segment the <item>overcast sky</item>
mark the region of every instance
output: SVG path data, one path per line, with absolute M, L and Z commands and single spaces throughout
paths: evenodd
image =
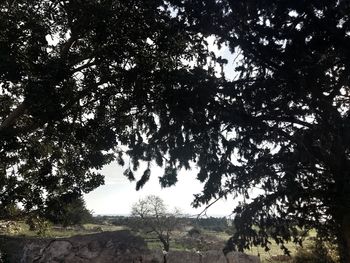
M 106 183 L 89 194 L 85 195 L 85 198 L 88 209 L 93 210 L 94 214 L 108 214 L 127 215 L 130 213 L 132 204 L 144 197 L 151 194 L 156 195 L 162 198 L 168 206 L 170 210 L 175 207 L 180 208 L 183 214 L 194 215 L 198 214 L 205 208 L 195 209 L 191 207 L 191 203 L 194 199 L 193 195 L 200 192 L 202 188 L 202 184 L 196 178 L 196 170 L 188 171 L 180 171 L 177 184 L 169 188 L 161 189 L 158 179 L 163 173 L 162 169 L 156 166 L 151 168 L 151 178 L 140 191 L 135 191 L 136 182 L 130 182 L 123 174 L 124 169 L 115 163 L 105 167 L 102 171 L 106 176 Z M 223 200 L 210 207 L 207 213 L 208 216 L 226 216 L 230 215 L 236 202 L 229 200 L 225 201 Z M 144 172 L 141 168 L 138 172 L 139 176 Z

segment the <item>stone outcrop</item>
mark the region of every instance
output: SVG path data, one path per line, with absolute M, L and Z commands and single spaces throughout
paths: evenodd
M 0 237 L 0 242 L 3 241 L 3 244 L 8 244 L 7 250 L 12 248 L 12 251 L 8 258 L 9 262 L 32 263 L 57 263 L 61 262 L 70 263 L 112 263 L 116 262 L 121 263 L 164 263 L 164 257 L 162 251 L 152 251 L 148 249 L 144 240 L 140 237 L 132 235 L 129 231 L 123 230 L 121 231 L 109 232 L 80 236 L 75 236 L 70 238 L 48 239 L 31 239 L 10 237 L 5 240 L 5 237 Z M 203 252 L 179 251 L 171 251 L 166 255 L 167 263 L 260 263 L 259 258 L 241 253 L 230 253 L 225 256 L 220 250 L 212 250 Z
M 107 232 L 81 236 L 76 236 L 69 238 L 47 240 L 47 243 L 43 246 L 34 242 L 26 244 L 23 250 L 23 256 L 20 263 L 29 263 L 33 262 L 40 263 L 57 263 L 61 262 L 72 263 L 85 263 L 92 262 L 96 263 L 113 262 L 142 262 L 140 258 L 150 258 L 150 252 L 147 248 L 146 244 L 142 238 L 133 235 L 128 231 L 119 231 L 115 232 Z

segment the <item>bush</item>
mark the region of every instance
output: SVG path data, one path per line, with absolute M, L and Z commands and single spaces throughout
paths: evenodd
M 306 248 L 300 248 L 297 252 L 293 259 L 293 263 L 338 263 L 337 258 L 335 254 L 334 253 L 335 250 L 327 246 L 322 240 L 318 239 L 316 239 L 311 246 L 310 246 Z
M 39 221 L 38 220 L 38 225 L 37 234 L 42 237 L 44 237 L 48 236 L 51 228 L 51 223 L 48 221 L 43 219 Z
M 30 231 L 36 231 L 38 235 L 43 237 L 48 235 L 49 230 L 50 232 L 51 227 L 51 223 L 43 218 L 40 217 L 35 215 L 31 215 L 33 216 L 28 217 L 26 221 L 26 222 L 29 226 Z
M 15 221 L 0 221 L 0 232 L 2 233 L 9 234 L 13 234 L 17 233 L 21 231 L 21 228 L 19 224 Z
M 198 228 L 194 227 L 192 228 L 188 231 L 188 235 L 192 237 L 193 236 L 197 236 L 201 234 L 201 230 Z
M 22 214 L 23 213 L 21 209 L 15 204 L 11 203 L 6 205 L 1 204 L 0 207 L 1 214 L 0 215 L 0 219 L 13 220 L 18 219 Z

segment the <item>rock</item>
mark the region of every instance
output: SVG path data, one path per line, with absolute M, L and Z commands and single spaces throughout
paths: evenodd
M 71 242 L 64 240 L 55 240 L 51 242 L 45 247 L 45 248 L 40 251 L 41 257 L 40 256 L 36 257 L 36 262 L 40 263 L 53 262 L 60 262 L 61 258 L 66 258 L 70 253 L 71 255 L 72 247 L 73 247 Z
M 139 262 L 140 255 L 148 255 L 151 253 L 147 248 L 145 243 L 142 238 L 134 236 L 129 231 L 123 230 L 122 231 L 101 233 L 67 238 L 47 240 L 45 245 L 41 244 L 36 244 L 34 240 L 24 246 L 23 255 L 21 262 L 31 263 L 32 262 L 44 263 L 49 262 L 53 263 L 58 262 L 64 262 L 68 263 L 79 262 L 92 262 L 96 263 L 113 262 Z
M 70 263 L 112 263 L 116 262 L 121 263 L 163 263 L 163 253 L 159 250 L 149 250 L 144 240 L 140 237 L 132 235 L 129 231 L 123 230 L 121 231 L 100 233 L 68 238 L 51 239 L 45 238 L 25 238 L 0 236 L 0 247 L 3 246 L 10 254 L 11 258 L 9 262 L 34 263 L 57 263 L 61 262 Z M 230 253 L 225 257 L 221 250 L 213 250 L 204 252 L 188 251 L 170 251 L 167 255 L 167 263 L 260 263 L 259 258 L 241 253 Z

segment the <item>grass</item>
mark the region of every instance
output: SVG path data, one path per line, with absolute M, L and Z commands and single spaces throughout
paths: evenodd
M 264 248 L 258 247 L 254 247 L 249 250 L 246 250 L 245 253 L 256 256 L 259 255 L 262 263 L 285 263 L 289 262 L 285 260 L 284 261 L 272 260 L 277 256 L 284 256 L 283 252 L 275 242 L 271 241 L 270 251 L 265 251 Z M 144 235 L 145 240 L 147 241 L 147 245 L 149 249 L 159 250 L 162 246 L 161 242 L 157 241 L 153 236 L 149 235 Z M 194 250 L 184 246 L 184 245 L 173 240 L 170 244 L 171 250 Z M 209 231 L 205 231 L 207 235 L 212 235 L 225 241 L 230 236 L 225 233 L 220 233 Z M 291 252 L 292 257 L 295 254 L 299 246 L 293 243 L 288 243 L 286 245 Z M 312 242 L 308 238 L 305 242 L 305 247 Z
M 253 247 L 249 250 L 247 250 L 244 252 L 250 255 L 259 256 L 262 263 L 287 263 L 292 261 L 287 261 L 282 250 L 280 248 L 278 244 L 272 240 L 271 241 L 270 250 L 268 251 L 261 247 Z M 176 242 L 178 238 L 182 237 L 187 235 L 187 232 L 181 231 L 183 232 L 177 231 L 171 236 L 173 237 L 170 246 L 171 250 L 193 250 L 193 248 L 187 247 L 183 244 Z M 201 235 L 216 239 L 223 241 L 227 241 L 230 235 L 224 232 L 219 232 L 207 230 L 201 230 Z M 157 239 L 155 235 L 151 234 L 139 234 L 146 240 L 148 248 L 153 249 L 161 249 L 162 245 Z M 290 251 L 292 256 L 294 256 L 300 246 L 294 243 L 290 242 L 285 244 Z M 310 231 L 309 236 L 303 243 L 304 247 L 308 247 L 312 241 L 310 237 L 316 237 L 316 231 Z M 279 261 L 276 258 L 284 259 Z
M 245 253 L 252 255 L 259 255 L 262 263 L 277 263 L 286 262 L 286 260 L 282 261 L 275 260 L 271 259 L 276 257 L 285 255 L 283 251 L 280 247 L 275 241 L 271 240 L 270 249 L 269 251 L 265 251 L 265 249 L 261 247 L 253 247 L 249 250 L 246 250 Z M 285 245 L 291 253 L 291 257 L 292 257 L 296 254 L 297 250 L 301 248 L 300 245 L 296 244 L 292 242 L 290 242 L 285 244 Z M 316 233 L 317 234 L 315 230 L 311 230 L 310 232 L 309 230 L 308 237 L 304 240 L 303 245 L 303 247 L 308 247 L 313 242 L 311 238 L 316 237 Z
M 279 256 L 283 256 L 284 254 L 280 247 L 279 246 L 275 241 L 271 240 L 270 249 L 269 251 L 265 251 L 265 248 L 259 247 L 253 247 L 250 249 L 245 251 L 246 254 L 257 256 L 259 255 L 260 258 L 262 263 L 286 263 L 286 260 L 282 261 L 274 260 L 272 259 Z M 206 230 L 202 230 L 202 234 L 213 236 L 224 241 L 226 241 L 229 239 L 230 235 L 224 232 L 218 232 Z M 300 246 L 294 243 L 290 242 L 284 245 L 289 249 L 290 253 L 291 251 L 291 256 L 295 255 L 295 254 Z M 303 246 L 304 247 L 308 247 L 312 242 L 310 238 L 315 237 L 316 237 L 316 233 L 317 234 L 315 230 L 311 230 L 308 234 L 308 238 L 304 241 Z
M 101 230 L 96 232 L 99 232 L 104 231 L 102 232 L 109 231 L 117 231 L 126 229 L 126 227 L 122 226 L 109 225 L 101 224 L 93 224 L 89 223 L 91 224 L 83 224 L 84 229 L 92 231 L 97 231 L 95 230 L 99 229 Z
M 38 234 L 38 231 L 31 231 L 28 224 L 23 221 L 17 221 L 16 226 L 18 227 L 18 231 L 14 231 L 0 232 L 0 234 L 11 236 L 35 237 L 49 237 L 56 238 L 69 237 L 77 235 L 83 235 L 102 232 L 111 231 L 116 231 L 125 229 L 125 227 L 121 226 L 108 225 L 102 224 L 83 224 L 82 226 L 70 227 L 61 227 L 50 225 L 47 228 L 44 235 Z
M 147 247 L 152 250 L 158 250 L 162 249 L 162 243 L 159 241 L 156 240 L 152 241 L 147 241 Z M 175 241 L 170 241 L 170 249 L 173 250 L 182 251 L 187 250 L 189 249 L 185 247 L 181 244 Z

